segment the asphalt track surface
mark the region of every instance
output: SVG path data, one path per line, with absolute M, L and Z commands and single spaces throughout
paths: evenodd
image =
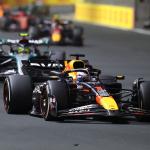
M 0 88 L 0 149 L 3 150 L 73 150 L 111 150 L 150 150 L 150 122 L 138 122 L 132 117 L 127 124 L 114 124 L 106 120 L 67 120 L 62 123 L 60 122 L 47 122 L 40 118 L 33 117 L 26 115 L 10 115 L 6 114 L 3 107 L 2 96 L 2 88 Z M 113 74 L 111 75 L 122 74 L 126 76 L 124 83 L 123 81 L 123 86 L 131 88 L 133 80 L 137 78 L 142 77 L 147 80 L 150 80 L 150 36 L 146 35 L 138 34 L 137 33 L 107 28 L 88 25 L 83 25 L 85 29 L 85 46 L 83 47 L 64 46 L 64 47 L 57 46 L 57 47 L 52 46 L 51 49 L 54 50 L 65 50 L 69 56 L 70 53 L 82 53 L 86 54 L 87 58 L 94 66 L 102 70 L 102 74 Z M 18 37 L 16 33 L 8 33 L 0 32 L 0 37 L 2 38 L 6 37 L 13 38 Z

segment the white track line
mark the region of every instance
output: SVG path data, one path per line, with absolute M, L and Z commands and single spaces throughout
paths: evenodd
M 144 29 L 136 28 L 132 30 L 134 31 L 133 32 L 139 33 L 142 34 L 150 35 L 150 28 L 149 30 L 147 29 L 148 30 Z

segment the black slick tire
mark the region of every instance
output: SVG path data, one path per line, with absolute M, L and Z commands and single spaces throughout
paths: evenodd
M 31 110 L 32 106 L 32 86 L 31 81 L 29 76 L 21 75 L 10 75 L 5 79 L 3 89 L 3 100 L 5 109 L 8 114 L 23 114 L 27 113 Z
M 150 81 L 145 81 L 147 82 L 142 82 L 139 87 L 139 93 L 138 102 L 139 108 L 143 110 L 150 111 L 150 91 L 149 93 L 150 85 Z M 140 121 L 150 121 L 150 115 L 136 115 L 137 120 Z
M 51 80 L 53 81 L 48 81 L 47 84 L 45 99 L 42 99 L 41 106 L 41 110 L 43 118 L 47 121 L 51 120 L 58 119 L 59 115 L 58 117 L 58 112 L 61 110 L 67 109 L 68 107 L 68 89 L 67 85 L 65 81 L 59 81 Z

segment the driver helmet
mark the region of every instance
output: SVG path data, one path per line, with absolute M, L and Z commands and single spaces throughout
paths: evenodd
M 29 42 L 29 40 L 25 37 L 29 35 L 25 33 L 21 33 L 20 36 L 24 37 L 19 41 L 18 52 L 19 53 L 28 53 L 26 54 L 30 53 Z
M 88 74 L 84 72 L 77 72 L 77 76 L 76 74 L 77 78 L 76 80 L 79 82 L 87 81 L 88 79 Z
M 24 53 L 29 54 L 30 52 L 30 48 L 29 47 L 24 45 L 20 45 L 17 50 L 18 54 Z
M 80 60 L 71 60 L 70 62 L 65 65 L 65 71 L 69 71 L 75 69 L 85 69 L 85 65 L 84 61 Z M 72 73 L 71 71 L 68 75 L 74 79 L 72 80 L 79 81 L 84 81 L 88 79 L 88 71 L 87 73 L 83 71 L 76 71 L 78 72 L 74 71 Z

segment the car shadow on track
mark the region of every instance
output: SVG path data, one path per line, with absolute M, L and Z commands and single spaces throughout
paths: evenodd
M 119 118 L 109 118 L 105 117 L 107 118 L 103 117 L 95 118 L 89 117 L 91 118 L 86 118 L 82 119 L 84 118 L 78 119 L 77 117 L 76 119 L 68 118 L 70 119 L 66 118 L 63 120 L 58 120 L 55 122 L 60 123 L 67 123 L 82 124 L 103 124 L 107 125 L 111 124 L 122 125 L 143 125 L 141 124 L 146 125 L 150 125 L 150 119 L 149 119 L 142 121 L 138 121 L 135 117 L 123 118 L 117 119 Z

